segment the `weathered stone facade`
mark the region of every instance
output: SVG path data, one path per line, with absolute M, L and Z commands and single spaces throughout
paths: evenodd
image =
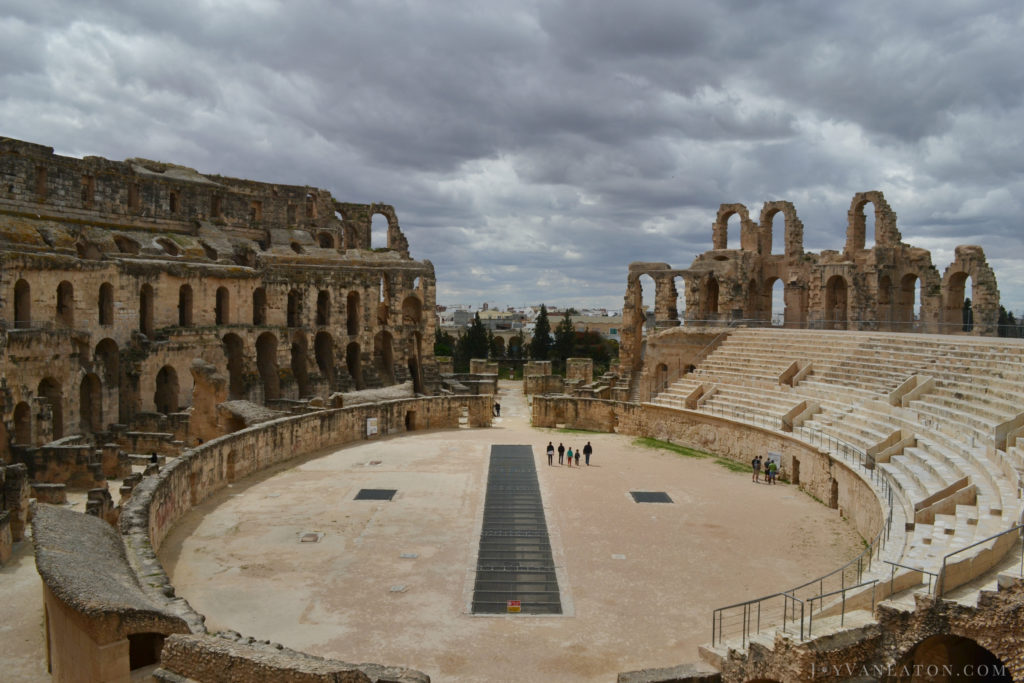
M 765 324 L 770 323 L 773 285 L 781 279 L 784 289 L 784 326 L 793 328 L 850 329 L 964 334 L 962 312 L 965 296 L 972 300 L 973 324 L 970 335 L 995 335 L 999 309 L 999 294 L 994 274 L 979 246 L 957 246 L 955 260 L 940 277 L 928 251 L 903 243 L 895 215 L 879 190 L 855 194 L 848 213 L 846 243 L 841 251 L 805 252 L 803 244 L 804 228 L 792 203 L 785 201 L 765 202 L 756 224 L 743 204 L 722 204 L 712 227 L 712 250 L 697 256 L 689 268 L 679 270 L 666 263 L 630 263 L 624 305 L 620 352 L 623 372 L 634 372 L 642 366 L 644 326 L 650 324 L 642 302 L 641 276 L 654 279 L 655 295 L 653 318 L 654 330 L 680 325 L 678 302 L 680 281 L 685 299 L 686 325 L 717 325 L 740 320 Z M 773 219 L 781 213 L 784 223 L 784 249 L 773 254 Z M 729 219 L 735 215 L 739 219 L 740 249 L 728 249 Z M 870 204 L 874 210 L 874 245 L 867 248 L 865 207 Z M 920 290 L 920 311 L 913 310 L 918 286 Z M 971 278 L 971 292 L 965 292 L 966 279 Z
M 83 450 L 88 461 L 94 446 L 114 441 L 129 453 L 169 453 L 220 433 L 214 407 L 226 399 L 242 399 L 284 410 L 303 410 L 314 397 L 411 381 L 419 394 L 432 394 L 439 378 L 433 356 L 435 277 L 431 262 L 413 260 L 392 206 L 338 202 L 325 190 L 205 175 L 181 166 L 138 159 L 117 162 L 95 157 L 80 159 L 58 156 L 48 147 L 0 137 L 0 430 L 0 462 L 28 461 L 33 479 L 41 469 L 31 452 L 55 441 Z M 80 479 L 84 488 L 100 485 L 103 473 L 70 462 L 77 454 L 64 454 L 69 466 L 44 476 L 48 482 Z M 372 217 L 379 214 L 386 218 L 386 247 L 371 248 Z

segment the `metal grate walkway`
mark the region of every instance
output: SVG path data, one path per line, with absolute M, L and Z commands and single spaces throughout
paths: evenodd
M 542 614 L 562 614 L 560 596 L 531 446 L 493 445 L 491 449 L 487 487 L 472 608 L 472 613 L 503 613 L 509 610 L 509 601 L 520 601 L 521 613 Z

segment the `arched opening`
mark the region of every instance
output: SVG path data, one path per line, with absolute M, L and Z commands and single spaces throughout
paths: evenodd
M 300 327 L 302 319 L 302 301 L 300 291 L 293 289 L 288 292 L 287 315 L 287 327 Z
M 154 330 L 154 322 L 153 318 L 154 304 L 154 288 L 148 283 L 142 285 L 140 292 L 139 309 L 139 331 L 148 337 L 152 337 Z
M 772 326 L 781 327 L 785 321 L 785 287 L 782 278 L 769 278 L 766 284 L 766 288 L 770 293 L 768 317 Z
M 156 238 L 156 243 L 160 245 L 167 255 L 174 256 L 180 255 L 180 250 L 177 244 L 171 239 L 164 237 Z
M 733 213 L 726 218 L 727 243 L 727 249 L 734 250 L 738 250 L 742 249 L 741 236 L 742 238 L 742 218 L 739 213 Z
M 661 393 L 667 389 L 668 383 L 668 366 L 664 363 L 660 363 L 655 367 L 654 380 L 654 385 L 652 393 L 652 396 Z
M 276 337 L 273 333 L 267 332 L 259 336 L 256 343 L 258 370 L 263 384 L 265 401 L 276 400 L 280 398 L 280 381 L 278 372 L 277 353 L 278 342 Z
M 58 284 L 56 295 L 56 316 L 58 323 L 66 327 L 73 327 L 74 323 L 74 306 L 73 287 L 71 283 L 67 281 L 63 281 Z
M 113 286 L 109 283 L 104 283 L 100 285 L 98 300 L 98 310 L 99 324 L 102 326 L 109 326 L 113 324 L 114 312 Z
M 244 382 L 243 378 L 244 360 L 244 349 L 242 339 L 234 333 L 223 336 L 222 342 L 229 378 L 229 399 L 244 399 Z
M 322 248 L 332 249 L 335 248 L 335 240 L 333 235 L 327 232 L 321 232 L 317 234 L 317 239 L 318 245 Z
M 877 236 L 876 229 L 876 214 L 875 210 L 865 211 L 866 206 L 871 203 L 865 203 L 861 208 L 861 212 L 863 216 L 865 241 L 864 239 L 864 248 L 869 250 L 875 248 Z M 871 204 L 873 210 L 875 206 Z
M 893 330 L 893 325 L 895 312 L 894 309 L 894 296 L 892 280 L 890 276 L 884 274 L 879 277 L 877 297 L 877 315 L 879 323 L 879 328 L 885 330 Z
M 178 316 L 178 325 L 182 327 L 190 327 L 193 323 L 193 291 L 190 285 L 184 284 L 179 287 Z
M 267 297 L 265 288 L 259 287 L 253 291 L 253 298 L 252 319 L 254 325 L 267 325 Z
M 644 274 L 638 277 L 639 295 L 639 301 L 638 314 L 643 322 L 642 327 L 642 334 L 646 336 L 652 333 L 656 324 L 656 316 L 655 312 L 656 300 L 656 284 L 652 276 Z
M 825 329 L 847 329 L 847 289 L 845 280 L 842 276 L 834 275 L 826 283 L 824 318 L 825 316 Z
M 27 402 L 22 401 L 16 405 L 13 413 L 14 431 L 15 444 L 27 445 L 31 445 L 31 408 Z
M 114 242 L 120 253 L 135 255 L 139 253 L 141 248 L 138 242 L 122 235 L 115 235 L 113 238 Z
M 870 201 L 863 198 L 860 203 L 851 207 L 852 217 L 852 224 L 848 226 L 847 247 L 854 251 L 875 248 L 877 241 L 877 229 L 878 225 L 877 216 L 877 207 Z M 866 212 L 866 206 L 871 204 L 873 210 Z
M 744 307 L 744 317 L 751 320 L 756 320 L 761 318 L 759 291 L 756 280 L 751 279 L 748 283 L 746 300 Z
M 412 410 L 406 412 L 405 419 L 405 427 L 406 431 L 413 431 L 417 428 L 416 421 L 416 411 L 410 411 Z
M 90 373 L 82 378 L 79 395 L 80 419 L 80 433 L 89 434 L 103 430 L 102 403 L 102 394 L 100 378 L 96 374 Z
M 686 318 L 686 280 L 681 276 L 673 276 L 673 286 L 675 287 L 677 294 L 677 302 L 678 320 L 685 322 Z
M 159 663 L 165 636 L 159 633 L 139 633 L 128 635 L 129 651 L 129 667 L 132 671 L 155 664 Z
M 294 335 L 291 346 L 291 367 L 292 373 L 296 380 L 299 398 L 303 398 L 311 395 L 311 391 L 308 370 L 308 357 L 307 342 L 306 338 L 302 333 Z
M 771 244 L 770 254 L 785 254 L 786 237 L 785 215 L 780 209 L 771 214 L 769 230 L 770 230 Z
M 14 320 L 16 328 L 28 328 L 31 324 L 31 296 L 30 287 L 26 280 L 20 278 L 16 283 L 14 289 Z
M 360 294 L 356 291 L 350 291 L 347 297 L 346 308 L 346 328 L 348 336 L 356 336 L 359 334 L 360 304 Z
M 993 653 L 972 639 L 950 634 L 942 634 L 926 638 L 917 644 L 894 668 L 896 672 L 917 672 L 928 674 L 928 681 L 1003 682 L 1009 683 L 1012 679 L 1011 673 L 1006 664 Z M 892 680 L 907 681 L 926 680 L 917 676 L 906 675 Z
M 176 370 L 171 365 L 165 365 L 158 371 L 156 378 L 156 386 L 154 394 L 154 403 L 156 411 L 165 414 L 178 412 L 179 384 Z
M 898 331 L 914 332 L 919 327 L 921 308 L 921 282 L 916 274 L 908 273 L 901 278 L 897 293 L 896 310 L 896 320 L 899 325 Z
M 416 296 L 408 296 L 403 300 L 402 307 L 403 324 L 415 327 L 420 327 L 422 320 L 422 301 Z
M 382 214 L 377 213 L 372 216 L 371 221 L 370 249 L 383 249 L 388 247 L 388 222 L 387 217 Z
M 346 365 L 348 372 L 351 377 L 356 389 L 360 390 L 364 388 L 361 371 L 360 360 L 360 348 L 358 342 L 350 342 L 346 349 Z
M 330 324 L 330 293 L 326 290 L 320 290 L 317 295 L 316 314 L 316 325 L 321 326 L 326 326 Z
M 333 391 L 335 372 L 334 367 L 335 363 L 334 358 L 334 342 L 332 337 L 328 332 L 322 331 L 315 336 L 314 343 L 315 360 L 322 376 L 326 379 L 329 388 Z
M 701 286 L 700 305 L 700 315 L 701 319 L 706 321 L 717 320 L 719 308 L 719 284 L 714 274 L 709 274 Z
M 63 414 L 63 397 L 61 388 L 59 383 L 51 377 L 46 377 L 40 381 L 38 386 L 37 395 L 49 404 L 51 413 L 51 440 L 55 440 L 63 437 L 64 433 Z
M 98 373 L 108 400 L 109 415 L 120 417 L 120 388 L 119 355 L 118 346 L 112 338 L 105 338 L 96 345 L 94 352 L 94 367 Z
M 379 378 L 387 385 L 394 384 L 393 353 L 393 342 L 391 333 L 387 331 L 382 331 L 377 334 L 374 339 L 374 362 Z
M 230 323 L 230 295 L 229 290 L 225 287 L 218 287 L 216 291 L 215 308 L 215 323 L 218 325 L 225 325 Z
M 943 321 L 945 325 L 942 332 L 948 333 L 969 332 L 973 331 L 974 325 L 973 298 L 973 285 L 971 277 L 965 272 L 958 272 L 951 276 L 946 286 L 944 301 L 945 303 Z

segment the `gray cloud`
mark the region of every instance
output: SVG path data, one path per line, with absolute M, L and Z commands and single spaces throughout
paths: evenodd
M 710 245 L 710 226 L 720 202 L 745 202 L 755 215 L 764 200 L 787 199 L 796 203 L 809 249 L 841 248 L 850 198 L 859 190 L 882 189 L 896 211 L 906 240 L 933 249 L 940 271 L 957 243 L 980 243 L 992 257 L 1008 309 L 1024 312 L 1024 271 L 1006 256 L 1021 253 L 1020 216 L 1024 165 L 1024 42 L 1024 10 L 1016 1 L 824 3 L 808 0 L 773 3 L 638 1 L 457 2 L 279 1 L 144 3 L 128 1 L 8 0 L 0 20 L 0 134 L 52 145 L 59 153 L 116 157 L 142 156 L 191 165 L 205 172 L 325 187 L 344 200 L 394 203 L 417 258 L 431 258 L 437 269 L 441 302 L 620 304 L 630 260 L 667 261 L 682 268 Z

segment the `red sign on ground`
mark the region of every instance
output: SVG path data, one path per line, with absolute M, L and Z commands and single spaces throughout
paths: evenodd
M 521 600 L 507 600 L 507 612 L 512 613 L 517 613 L 521 612 Z

